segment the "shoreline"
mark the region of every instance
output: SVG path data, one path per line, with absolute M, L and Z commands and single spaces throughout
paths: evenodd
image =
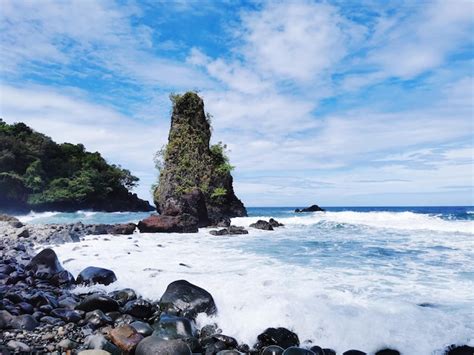
M 27 248 L 25 246 L 25 251 L 20 253 L 20 257 L 24 257 L 23 264 L 29 259 L 27 258 L 31 258 L 32 254 L 27 255 L 28 249 L 31 252 L 31 248 L 35 246 L 37 247 L 41 247 L 48 239 L 44 239 L 39 238 L 39 241 L 35 242 L 38 243 L 33 245 L 34 244 L 28 243 L 30 238 L 23 236 L 22 236 L 18 238 L 18 242 L 23 245 L 23 244 L 27 244 L 28 248 Z M 76 337 L 77 342 L 76 340 L 75 342 L 81 344 L 81 342 L 84 342 L 86 337 L 82 337 L 79 333 L 77 333 L 78 328 L 82 328 L 84 327 L 79 327 L 76 322 L 76 326 L 68 326 L 71 328 L 70 330 L 66 329 L 68 334 L 72 334 L 72 337 Z M 41 235 L 44 235 L 44 231 L 45 227 L 39 225 L 37 226 L 33 225 L 28 226 L 33 229 L 33 231 L 28 234 L 34 235 L 37 233 Z M 7 239 L 3 236 L 2 241 L 2 242 L 4 246 L 8 244 L 3 250 L 3 251 L 5 255 L 5 249 L 7 252 L 14 250 L 17 252 L 15 248 L 19 247 L 10 243 L 5 243 Z M 242 346 L 244 344 L 240 344 L 236 345 L 234 341 L 230 341 L 230 340 L 226 338 L 228 343 L 225 347 L 233 347 L 233 349 L 238 348 L 238 345 Z M 2 344 L 8 343 L 8 341 L 12 340 L 10 336 L 12 332 L 15 333 L 15 331 L 13 330 L 9 330 L 5 332 L 9 335 L 8 339 L 6 339 L 2 338 Z M 244 349 L 240 348 L 241 352 L 255 353 L 259 353 L 257 352 L 250 352 L 250 348 L 254 348 L 254 344 L 249 344 L 249 349 L 245 348 Z M 61 233 L 68 239 L 64 241 L 66 242 L 73 242 L 73 240 L 69 240 L 72 238 L 71 237 L 68 232 L 64 233 Z M 160 306 L 156 303 L 157 299 L 150 303 L 152 304 L 152 310 L 154 306 L 156 311 L 159 307 Z M 61 289 L 61 293 L 68 295 L 68 297 L 72 297 L 69 295 L 71 295 L 68 289 Z M 84 347 L 89 347 L 85 344 L 87 343 L 82 343 L 82 345 L 75 345 L 71 343 L 69 346 Z M 65 325 L 55 327 L 57 331 L 61 326 L 63 330 L 64 330 L 67 325 L 65 324 Z M 203 338 L 199 336 L 198 338 L 198 342 L 202 343 Z M 109 333 L 107 332 L 108 333 L 103 334 L 105 338 L 110 337 Z M 148 319 L 149 323 L 153 323 L 157 319 L 149 320 L 152 318 Z M 15 231 L 19 232 L 23 227 L 19 227 L 21 228 L 15 228 Z M 3 231 L 2 236 L 6 235 L 5 234 L 4 226 L 3 224 L 2 233 Z M 62 229 L 63 230 L 72 230 L 67 228 L 66 228 L 63 224 Z M 82 322 L 85 318 L 85 314 L 82 314 L 81 320 Z M 310 347 L 308 343 L 305 343 L 306 348 Z M 205 285 L 197 285 L 205 288 L 207 286 Z M 18 341 L 20 341 L 25 338 L 20 337 Z M 36 229 L 38 229 L 39 233 L 34 231 Z M 292 349 L 292 351 L 298 351 L 300 350 Z M 13 227 L 7 227 L 11 230 L 12 230 Z M 106 327 L 105 327 L 108 332 L 110 329 Z M 28 341 L 28 335 L 25 335 L 25 336 Z M 82 296 L 78 296 L 80 301 Z M 272 323 L 267 326 L 272 327 Z M 221 340 L 217 341 L 222 341 L 222 336 L 220 336 Z M 45 336 L 45 334 L 42 334 L 41 337 Z M 195 349 L 192 350 L 201 350 L 203 349 L 199 349 Z M 61 261 L 63 261 L 63 265 L 65 265 L 64 260 Z M 44 342 L 48 340 L 47 339 L 41 341 L 43 341 Z M 66 345 L 65 341 L 62 345 Z M 95 332 L 102 332 L 102 330 L 98 331 Z M 56 345 L 60 343 L 61 342 L 57 342 Z M 217 308 L 219 308 L 219 305 L 217 305 Z M 75 232 L 80 232 L 76 230 Z M 50 329 L 55 329 L 54 327 Z M 101 266 L 99 265 L 94 265 L 97 266 Z M 52 344 L 47 344 L 50 345 L 54 345 Z M 21 285 L 21 281 L 20 279 L 20 283 Z M 267 344 L 265 345 L 269 345 L 271 344 Z M 312 350 L 316 350 L 318 349 L 314 349 Z M 308 353 L 306 354 L 310 354 L 312 353 Z M 51 240 L 47 241 L 50 242 Z M 71 229 L 74 230 L 74 228 Z M 305 339 L 300 339 L 303 340 Z M 297 344 L 292 344 L 295 345 Z M 218 345 L 221 346 L 223 345 Z M 73 350 L 75 349 L 70 349 Z M 77 350 L 76 348 L 75 351 Z M 220 349 L 223 350 L 225 349 Z M 229 350 L 231 349 L 226 349 Z M 205 352 L 204 350 L 203 353 Z M 380 353 L 383 354 L 385 353 Z

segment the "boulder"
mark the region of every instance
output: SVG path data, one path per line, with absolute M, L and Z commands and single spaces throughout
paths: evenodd
M 19 329 L 31 331 L 35 329 L 35 328 L 39 326 L 39 324 L 35 318 L 31 315 L 28 314 L 24 315 L 20 315 L 13 318 L 11 322 L 11 327 L 15 329 Z
M 123 312 L 131 315 L 138 318 L 144 319 L 150 317 L 153 313 L 153 309 L 151 303 L 143 299 L 139 299 L 135 300 L 132 300 L 126 303 L 124 307 L 123 308 Z
M 107 315 L 102 311 L 97 309 L 86 313 L 85 317 L 85 321 L 93 328 L 98 328 L 105 325 L 114 323 L 111 317 Z
M 111 330 L 109 334 L 111 341 L 125 353 L 132 353 L 140 342 L 144 337 L 140 334 L 132 327 L 129 325 L 123 325 Z
M 135 321 L 129 324 L 139 333 L 146 337 L 146 336 L 150 336 L 153 332 L 154 330 L 148 323 L 140 321 Z
M 288 347 L 283 353 L 283 355 L 315 355 L 315 353 L 314 352 L 310 350 L 297 347 Z
M 159 303 L 162 311 L 169 314 L 183 316 L 181 317 L 194 318 L 199 313 L 203 312 L 209 315 L 216 314 L 217 310 L 213 297 L 209 292 L 184 280 L 178 280 L 169 284 Z
M 346 351 L 341 355 L 367 355 L 366 353 L 359 350 L 356 350 L 352 349 L 347 351 Z
M 188 345 L 183 341 L 179 339 L 169 340 L 163 340 L 159 338 L 152 335 L 142 340 L 138 345 L 135 352 L 135 355 L 192 355 L 191 351 Z
M 187 214 L 182 214 L 177 216 L 153 215 L 143 220 L 138 223 L 138 228 L 141 233 L 193 233 L 198 232 L 198 227 L 199 223 L 197 218 L 191 215 Z
M 36 278 L 45 279 L 50 279 L 54 275 L 64 270 L 60 263 L 54 250 L 48 248 L 43 250 L 35 256 L 32 259 L 26 266 L 26 270 L 31 271 Z
M 256 338 L 259 340 L 255 346 L 256 349 L 261 349 L 268 346 L 273 345 L 277 345 L 285 349 L 294 346 L 298 347 L 300 344 L 299 338 L 296 334 L 285 328 L 279 327 L 281 328 L 268 328 Z
M 396 350 L 392 349 L 384 348 L 386 349 L 377 350 L 379 351 L 375 352 L 375 355 L 400 355 L 400 352 Z
M 232 225 L 228 227 L 218 230 L 213 230 L 209 232 L 212 235 L 218 236 L 229 235 L 241 235 L 248 234 L 248 232 L 244 227 L 234 226 Z
M 137 296 L 134 290 L 129 288 L 124 289 L 111 292 L 109 296 L 116 300 L 119 304 L 120 306 L 124 306 L 129 301 L 137 299 Z
M 261 355 L 282 355 L 285 350 L 281 347 L 276 345 L 272 345 L 265 347 L 261 353 Z
M 444 354 L 447 355 L 470 355 L 474 354 L 474 347 L 466 345 L 450 345 L 446 350 Z
M 316 355 L 326 355 L 324 350 L 321 347 L 317 346 L 313 346 L 308 350 L 310 350 Z
M 297 213 L 312 212 L 319 212 L 326 211 L 317 205 L 312 205 L 312 206 L 305 208 L 299 209 L 295 209 L 296 214 Z
M 67 323 L 76 323 L 82 319 L 82 315 L 83 313 L 73 310 L 71 310 L 63 308 L 58 308 L 51 311 L 50 315 L 54 317 L 59 318 L 66 322 Z
M 108 269 L 90 266 L 80 272 L 77 278 L 77 284 L 82 284 L 86 285 L 97 284 L 109 285 L 117 280 L 116 276 L 114 272 Z
M 274 230 L 274 229 L 270 223 L 266 221 L 262 220 L 258 220 L 256 223 L 250 224 L 250 227 L 258 229 L 271 231 Z
M 117 301 L 107 296 L 99 294 L 94 294 L 87 297 L 79 303 L 76 307 L 77 310 L 81 310 L 85 312 L 88 312 L 96 310 L 100 310 L 104 312 L 111 312 L 120 310 Z

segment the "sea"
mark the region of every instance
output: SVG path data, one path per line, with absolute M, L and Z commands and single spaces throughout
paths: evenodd
M 213 295 L 219 311 L 216 317 L 198 316 L 198 326 L 217 322 L 223 333 L 251 345 L 255 343 L 257 335 L 268 327 L 285 327 L 297 333 L 302 343 L 330 347 L 340 353 L 349 349 L 357 349 L 370 353 L 385 347 L 397 349 L 403 354 L 427 355 L 442 354 L 445 347 L 451 344 L 474 344 L 474 207 L 333 207 L 324 212 L 297 214 L 292 207 L 248 208 L 249 217 L 232 219 L 232 224 L 247 227 L 259 219 L 275 218 L 285 226 L 270 232 L 249 228 L 249 235 L 229 236 L 213 236 L 209 234 L 210 228 L 203 228 L 194 234 L 135 234 L 131 236 L 88 236 L 81 242 L 53 246 L 64 266 L 76 276 L 86 266 L 97 266 L 112 269 L 119 280 L 110 286 L 92 286 L 107 291 L 130 287 L 149 300 L 158 300 L 172 281 L 183 279 L 206 289 Z M 18 216 L 24 223 L 113 223 L 136 222 L 150 214 L 124 212 L 110 213 L 79 211 L 73 213 L 45 212 Z

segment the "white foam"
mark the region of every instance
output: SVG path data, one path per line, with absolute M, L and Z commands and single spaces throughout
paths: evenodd
M 36 212 L 32 211 L 25 215 L 20 215 L 14 216 L 24 223 L 27 223 L 37 219 L 43 219 L 53 217 L 61 213 L 61 212 L 50 211 L 48 212 Z
M 472 308 L 474 301 L 467 282 L 462 283 L 451 275 L 458 270 L 448 270 L 435 282 L 421 280 L 417 269 L 392 275 L 384 269 L 348 268 L 322 264 L 318 268 L 292 265 L 268 256 L 251 253 L 243 249 L 243 243 L 262 242 L 262 236 L 267 239 L 268 248 L 272 248 L 272 240 L 282 237 L 294 227 L 289 226 L 273 233 L 251 230 L 247 237 L 212 237 L 205 228 L 197 234 L 134 234 L 132 240 L 125 236 L 103 237 L 91 236 L 81 243 L 64 244 L 55 248 L 61 260 L 75 258 L 65 265 L 75 276 L 84 268 L 91 265 L 109 268 L 115 271 L 119 281 L 104 288 L 110 290 L 131 286 L 148 299 L 159 299 L 169 283 L 179 279 L 185 279 L 208 290 L 214 297 L 220 313 L 215 319 L 226 334 L 252 345 L 261 331 L 270 326 L 284 326 L 296 331 L 302 341 L 309 339 L 321 346 L 334 348 L 339 353 L 354 347 L 371 353 L 383 346 L 392 346 L 405 354 L 429 355 L 451 343 L 473 341 Z M 439 308 L 420 308 L 415 303 L 427 300 L 444 306 Z M 211 320 L 201 315 L 198 320 L 201 325 Z M 244 224 L 251 224 L 253 218 L 238 220 Z M 178 265 L 186 263 L 190 268 Z
M 322 222 L 331 222 L 358 225 L 362 225 L 379 228 L 385 228 L 405 230 L 429 230 L 443 232 L 454 232 L 474 234 L 474 221 L 452 220 L 446 220 L 434 215 L 421 214 L 409 212 L 364 212 L 343 211 L 339 212 L 321 212 L 309 213 L 299 216 L 279 218 L 278 220 L 284 224 L 297 225 L 307 225 L 316 224 Z M 247 226 L 259 219 L 268 219 L 268 217 L 252 217 L 248 218 L 236 218 L 232 220 L 234 224 Z

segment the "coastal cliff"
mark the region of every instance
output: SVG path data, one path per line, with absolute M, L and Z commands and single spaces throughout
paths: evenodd
M 148 203 L 129 191 L 138 183 L 138 178 L 134 176 L 127 170 L 115 165 L 108 164 L 98 152 L 92 153 L 86 151 L 84 145 L 67 143 L 59 144 L 55 143 L 52 139 L 34 130 L 23 123 L 17 123 L 10 125 L 0 119 L 0 210 L 7 211 L 43 211 L 47 210 L 66 211 L 73 211 L 81 209 L 88 209 L 104 211 L 149 211 L 154 208 Z
M 187 214 L 196 218 L 200 226 L 215 224 L 228 224 L 231 217 L 246 216 L 247 212 L 242 202 L 236 197 L 233 187 L 232 168 L 225 153 L 226 146 L 221 143 L 210 145 L 211 131 L 210 119 L 205 113 L 203 100 L 194 92 L 188 92 L 182 95 L 172 95 L 173 107 L 168 143 L 161 153 L 160 175 L 158 184 L 154 191 L 154 201 L 159 213 L 166 216 L 175 216 Z

